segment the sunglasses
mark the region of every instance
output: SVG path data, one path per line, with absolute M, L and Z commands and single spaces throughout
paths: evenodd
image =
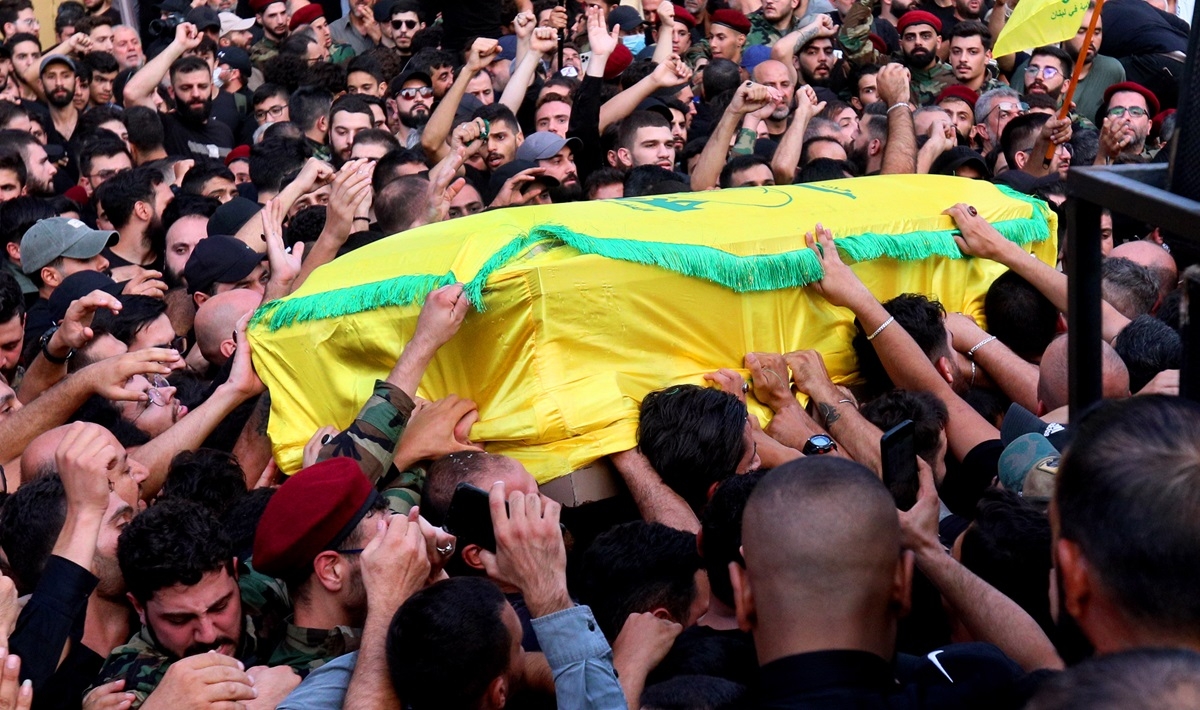
M 428 87 L 414 87 L 401 89 L 398 93 L 400 97 L 406 100 L 414 100 L 419 96 L 422 98 L 429 98 L 433 96 L 434 92 L 432 88 Z
M 1024 71 L 1027 76 L 1036 76 L 1040 74 L 1044 79 L 1051 79 L 1060 74 L 1059 69 L 1049 66 L 1040 68 L 1033 66 L 1027 66 Z
M 419 22 L 415 20 L 391 20 L 391 25 L 394 30 L 406 29 L 411 30 L 416 28 Z
M 1149 113 L 1146 109 L 1139 107 L 1121 107 L 1119 106 L 1108 109 L 1107 116 L 1117 118 L 1115 117 L 1120 117 L 1127 113 L 1133 117 L 1144 117 Z

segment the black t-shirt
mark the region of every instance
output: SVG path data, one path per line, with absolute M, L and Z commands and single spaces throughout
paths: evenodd
M 941 499 L 952 512 L 969 520 L 974 520 L 976 506 L 983 493 L 998 475 L 999 459 L 1005 448 L 1003 443 L 999 438 L 982 442 L 972 449 L 959 464 L 952 456 L 946 456 L 947 472 L 939 492 Z
M 157 256 L 152 262 L 145 264 L 136 264 L 127 260 L 113 252 L 110 247 L 105 247 L 101 253 L 109 263 L 110 269 L 114 269 L 129 266 L 137 266 L 149 270 L 154 270 L 162 272 L 164 268 L 165 257 L 161 255 Z
M 1187 51 L 1188 27 L 1184 21 L 1168 13 L 1159 10 L 1143 0 L 1110 0 L 1103 5 L 1102 18 L 1106 31 L 1101 49 L 1102 54 L 1118 58 L 1136 55 Z
M 443 47 L 456 54 L 463 48 L 468 40 L 475 37 L 498 39 L 500 35 L 502 4 L 493 0 L 419 0 L 424 15 L 429 22 L 437 13 L 441 13 L 444 30 Z
M 197 156 L 224 159 L 234 146 L 234 139 L 230 128 L 221 122 L 210 119 L 203 125 L 197 125 L 181 121 L 175 113 L 160 114 L 164 131 L 164 149 L 171 156 L 193 157 Z

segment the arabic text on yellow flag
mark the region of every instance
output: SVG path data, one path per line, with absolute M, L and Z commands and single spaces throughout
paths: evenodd
M 497 210 L 404 232 L 359 249 L 317 269 L 296 293 L 266 305 L 256 315 L 249 332 L 257 371 L 271 391 L 270 437 L 282 471 L 300 469 L 303 446 L 320 426 L 347 427 L 371 394 L 376 379 L 386 377 L 415 328 L 421 302 L 431 289 L 460 280 L 473 305 L 457 335 L 437 353 L 417 392 L 430 401 L 453 393 L 476 401 L 480 417 L 470 435 L 490 451 L 518 458 L 542 483 L 634 446 L 639 403 L 648 392 L 680 383 L 705 384 L 702 376 L 723 367 L 740 369 L 745 352 L 818 349 L 835 381 L 850 382 L 856 377 L 853 315 L 803 287 L 822 278 L 820 263 L 803 238 L 819 221 L 831 230 L 855 273 L 881 300 L 912 291 L 937 296 L 948 310 L 979 316 L 988 286 L 1005 268 L 987 260 L 963 258 L 956 245 L 953 221 L 941 212 L 957 202 L 969 203 L 1007 237 L 1053 265 L 1056 252 L 1056 220 L 1044 202 L 982 181 L 930 175 L 903 175 Z M 751 399 L 749 406 L 765 426 L 771 412 Z
M 1020 0 L 996 40 L 993 50 L 995 58 L 1070 39 L 1077 34 L 1089 5 L 1089 0 Z

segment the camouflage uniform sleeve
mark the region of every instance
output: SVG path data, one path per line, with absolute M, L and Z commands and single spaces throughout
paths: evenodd
M 869 37 L 872 27 L 874 2 L 870 0 L 860 0 L 851 5 L 838 32 L 838 41 L 841 46 L 847 62 L 856 67 L 875 64 L 878 59 L 878 53 Z
M 773 45 L 782 35 L 765 17 L 760 9 L 747 15 L 752 27 L 746 38 L 745 47 L 762 45 L 769 46 Z
M 119 679 L 125 679 L 124 692 L 132 694 L 134 698 L 131 708 L 136 710 L 158 686 L 170 665 L 170 660 L 160 654 L 154 652 L 136 637 L 130 644 L 114 649 L 105 662 L 95 682 L 88 688 L 88 692 L 97 687 Z
M 384 381 L 377 381 L 374 391 L 349 428 L 337 435 L 320 450 L 317 461 L 338 457 L 348 457 L 357 461 L 362 471 L 372 483 L 377 485 L 391 467 L 395 448 L 415 406 L 411 398 L 399 388 Z

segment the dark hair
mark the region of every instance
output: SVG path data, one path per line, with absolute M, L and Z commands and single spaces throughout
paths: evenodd
M 0 5 L 0 28 L 4 24 L 17 22 L 21 10 L 33 9 L 29 0 L 9 0 Z
M 333 102 L 333 95 L 323 88 L 314 86 L 302 86 L 290 96 L 288 101 L 290 121 L 294 123 L 303 131 L 309 131 L 320 117 L 328 116 L 330 108 Z
M 846 178 L 848 174 L 852 176 L 856 173 L 855 166 L 848 161 L 841 161 L 830 158 L 816 158 L 803 166 L 798 172 L 794 184 L 801 184 Z
M 128 132 L 130 144 L 140 152 L 150 152 L 163 147 L 164 143 L 164 131 L 161 119 L 154 109 L 142 106 L 130 106 L 125 111 L 124 118 Z
M 234 504 L 247 495 L 245 476 L 236 457 L 229 453 L 208 448 L 200 448 L 194 451 L 188 450 L 182 451 L 173 458 L 158 501 L 174 499 L 188 500 L 203 506 L 215 516 L 221 519 Z
M 457 62 L 454 55 L 447 51 L 431 49 L 421 49 L 414 54 L 408 63 L 407 68 L 411 70 L 419 71 L 431 76 L 435 73 L 435 69 L 455 66 Z
M 702 85 L 705 101 L 712 102 L 717 96 L 735 90 L 741 82 L 740 67 L 731 60 L 723 59 L 713 59 L 705 68 L 703 74 Z
M 1127 710 L 1131 708 L 1156 708 L 1160 710 L 1182 710 L 1193 707 L 1200 690 L 1200 654 L 1184 648 L 1138 648 L 1095 657 L 1048 677 L 1039 685 L 1036 693 L 1025 707 L 1026 710 Z
M 22 196 L 0 203 L 0 243 L 4 244 L 19 243 L 27 230 L 40 220 L 54 217 L 55 213 L 46 200 L 31 196 Z
M 364 114 L 373 121 L 374 117 L 369 104 L 363 97 L 355 94 L 347 94 L 340 97 L 330 105 L 329 112 L 330 123 L 335 113 L 344 112 Z
M 94 15 L 89 14 L 77 21 L 74 26 L 77 33 L 88 34 L 97 27 L 108 26 L 110 27 L 115 24 L 106 14 Z
M 616 526 L 598 536 L 588 548 L 582 559 L 580 594 L 582 602 L 590 606 L 601 629 L 610 642 L 615 638 L 631 614 L 649 612 L 661 608 L 666 610 L 676 622 L 687 625 L 689 608 L 697 596 L 695 573 L 702 569 L 702 561 L 697 552 L 695 535 L 657 523 L 634 521 Z
M 124 111 L 120 107 L 104 105 L 92 107 L 80 115 L 72 141 L 78 143 L 89 141 L 99 136 L 112 137 L 120 137 L 109 129 L 100 128 L 102 124 L 114 121 L 124 124 Z
M 1103 299 L 1128 318 L 1134 318 L 1151 312 L 1158 301 L 1159 291 L 1159 282 L 1149 268 L 1125 258 L 1119 257 L 1108 257 L 1103 260 L 1101 270 Z
M 307 32 L 293 32 L 278 44 L 278 51 L 280 55 L 290 55 L 305 59 L 307 54 L 309 45 L 318 43 L 313 33 Z
M 593 199 L 591 196 L 600 188 L 608 185 L 617 184 L 623 184 L 625 179 L 625 173 L 618 169 L 606 166 L 595 170 L 590 173 L 584 182 L 584 194 L 588 196 L 588 199 Z
M 144 166 L 122 172 L 104 182 L 98 191 L 97 197 L 114 228 L 119 229 L 125 227 L 131 218 L 137 202 L 146 202 L 154 204 L 156 187 L 164 182 L 163 172 L 151 167 Z
M 742 518 L 746 503 L 751 493 L 764 474 L 760 470 L 743 475 L 730 477 L 719 483 L 701 517 L 700 553 L 707 572 L 712 594 L 729 608 L 735 607 L 728 566 L 730 562 L 743 562 L 740 551 Z
M 521 130 L 520 125 L 516 117 L 510 109 L 506 106 L 498 101 L 492 104 L 481 106 L 472 112 L 472 119 L 478 118 L 482 118 L 490 124 L 501 123 L 505 124 L 513 133 L 519 133 Z
M 474 710 L 493 680 L 505 673 L 510 663 L 512 637 L 503 620 L 503 610 L 509 603 L 493 582 L 482 578 L 460 577 L 439 582 L 416 593 L 403 604 L 392 619 L 387 636 L 386 649 L 389 673 L 394 688 L 403 694 L 405 704 L 413 710 Z
M 1021 606 L 1048 633 L 1053 633 L 1054 623 L 1050 615 L 1049 600 L 1049 578 L 1051 567 L 1051 531 L 1049 521 L 1045 514 L 1023 499 L 1018 492 L 989 488 L 978 503 L 975 519 L 963 535 L 960 558 L 964 566 Z
M 674 172 L 655 164 L 656 165 L 640 165 L 629 170 L 624 179 L 624 197 L 637 197 L 654 194 L 661 194 L 656 190 L 662 185 L 672 185 L 679 182 L 679 176 Z
M 212 513 L 199 504 L 184 500 L 167 500 L 155 504 L 133 519 L 120 536 L 118 544 L 118 560 L 128 591 L 144 605 L 158 590 L 179 584 L 187 586 L 198 584 L 205 574 L 223 569 L 233 574 L 233 560 L 230 540 Z
M 267 100 L 274 97 L 282 97 L 286 102 L 289 98 L 289 94 L 285 87 L 272 83 L 262 83 L 253 93 L 251 99 L 251 105 L 256 108 Z
M 1052 302 L 1021 276 L 1011 271 L 1005 271 L 990 286 L 984 299 L 984 308 L 987 318 L 988 332 L 996 337 L 1019 356 L 1028 361 L 1038 361 L 1057 333 L 1059 312 Z
M 31 118 L 30 110 L 22 105 L 14 103 L 4 100 L 0 100 L 0 128 L 8 125 L 14 118 L 21 117 Z
M 165 225 L 171 225 L 183 218 L 196 215 L 208 218 L 212 216 L 221 203 L 215 199 L 192 194 L 179 194 L 169 203 L 162 216 Z
M 282 87 L 287 94 L 297 91 L 302 85 L 311 84 L 310 67 L 306 58 L 292 54 L 280 53 L 260 63 L 264 79 L 268 83 Z
M 1182 293 L 1180 289 L 1175 289 L 1170 292 L 1163 298 L 1154 314 L 1154 316 L 1178 332 L 1181 330 L 1180 311 Z
M 252 554 L 254 539 L 258 524 L 276 488 L 254 488 L 231 503 L 221 520 L 222 526 L 231 541 L 234 555 L 240 559 L 248 559 Z
M 719 182 L 721 188 L 726 189 L 732 187 L 733 178 L 734 174 L 757 166 L 766 166 L 769 170 L 770 166 L 769 161 L 761 156 L 753 154 L 747 155 L 739 155 L 734 157 L 727 162 L 721 172 Z
M 162 299 L 143 295 L 123 295 L 121 299 L 122 308 L 119 313 L 111 317 L 108 327 L 110 334 L 127 345 L 131 345 L 137 334 L 146 327 L 161 316 L 166 313 L 166 303 Z
M 1074 61 L 1066 51 L 1058 46 L 1054 45 L 1046 45 L 1034 49 L 1030 54 L 1031 59 L 1038 56 L 1047 56 L 1052 57 L 1059 61 L 1063 73 L 1065 78 L 1069 80 Z
M 376 221 L 379 231 L 389 235 L 409 229 L 424 215 L 429 203 L 427 195 L 429 187 L 429 179 L 418 175 L 407 175 L 388 182 L 379 192 L 374 201 Z
M 312 154 L 304 139 L 281 137 L 266 137 L 251 148 L 249 167 L 251 181 L 259 193 L 278 192 L 282 187 L 282 183 L 286 176 L 300 170 Z
M 637 132 L 642 129 L 650 127 L 671 129 L 670 122 L 663 116 L 656 112 L 640 110 L 633 112 L 618 123 L 616 147 L 631 150 L 637 139 Z
M 929 392 L 894 389 L 868 402 L 861 407 L 862 416 L 883 431 L 887 431 L 906 420 L 912 420 L 914 424 L 913 441 L 916 454 L 932 466 L 939 449 L 941 434 L 948 422 L 948 410 L 941 400 Z
M 424 153 L 418 149 L 411 149 L 397 148 L 390 151 L 376 161 L 372 179 L 372 189 L 375 194 L 379 194 L 387 184 L 401 177 L 398 173 L 399 168 L 404 165 L 413 164 L 419 164 L 423 166 L 423 171 L 428 169 Z
M 381 83 L 385 81 L 386 77 L 378 60 L 370 55 L 357 55 L 347 63 L 346 68 L 347 75 L 354 72 L 359 72 L 368 73 L 377 83 Z
M 709 676 L 722 678 L 743 685 L 751 686 L 756 685 L 759 675 L 756 651 L 751 634 L 739 631 L 718 631 L 708 627 L 694 626 L 683 630 L 663 659 L 647 678 L 647 685 L 659 683 L 678 676 Z
M 947 39 L 952 41 L 953 38 L 963 38 L 976 36 L 980 37 L 984 49 L 990 51 L 993 46 L 993 38 L 987 26 L 981 22 L 976 20 L 957 22 L 950 31 Z M 1069 62 L 1063 66 L 1070 66 Z
M 111 53 L 103 51 L 93 51 L 86 54 L 82 57 L 82 63 L 86 64 L 93 72 L 112 73 L 114 74 L 120 72 L 120 67 L 115 57 Z
M 735 397 L 720 390 L 691 385 L 678 385 L 647 394 L 641 403 L 637 437 L 639 448 L 666 483 L 698 512 L 705 506 L 711 485 L 735 474 L 737 465 L 745 454 L 744 432 L 747 419 L 747 407 Z
M 28 173 L 25 161 L 18 151 L 12 151 L 0 149 L 0 170 L 8 170 L 13 172 L 16 176 L 18 184 L 23 188 L 26 186 L 28 179 Z
M 811 156 L 813 146 L 822 143 L 831 143 L 843 148 L 844 152 L 844 146 L 840 140 L 829 136 L 822 136 L 818 135 L 810 138 L 804 141 L 800 158 L 800 164 L 802 167 L 814 160 Z
M 224 178 L 233 183 L 234 175 L 222 160 L 210 158 L 197 158 L 194 164 L 185 175 L 180 185 L 180 193 L 202 195 L 204 185 L 210 180 L 217 178 Z
M 719 677 L 690 675 L 677 677 L 645 688 L 640 700 L 642 710 L 693 710 L 699 708 L 706 710 L 735 710 L 745 707 L 744 702 L 747 696 L 747 687 Z
M 124 155 L 132 159 L 124 142 L 118 138 L 107 136 L 97 136 L 86 143 L 80 151 L 78 159 L 81 174 L 88 177 L 91 173 L 93 161 L 98 157 L 111 157 L 119 155 Z
M 361 131 L 354 136 L 354 145 L 377 145 L 386 146 L 389 152 L 400 149 L 400 143 L 391 132 L 387 130 L 374 128 Z
M 66 494 L 61 480 L 51 463 L 49 470 L 41 471 L 35 479 L 24 483 L 6 499 L 0 511 L 0 545 L 4 550 L 15 583 L 20 594 L 31 594 L 38 583 L 64 524 L 66 515 Z
M 25 314 L 24 296 L 14 276 L 5 269 L 0 276 L 0 323 L 6 323 Z
M 323 230 L 327 220 L 327 207 L 323 205 L 314 205 L 298 211 L 289 221 L 283 235 L 285 243 L 289 247 L 301 242 L 310 242 L 315 241 Z
M 194 55 L 190 55 L 179 58 L 170 65 L 169 75 L 172 85 L 177 74 L 204 71 L 207 75 L 210 71 L 208 63 L 203 59 Z
M 42 47 L 39 39 L 36 35 L 29 33 L 17 33 L 6 39 L 4 43 L 4 47 L 9 50 L 11 58 L 11 52 L 15 45 L 24 42 L 32 42 L 36 44 L 41 52 Z
M 1112 343 L 1113 347 L 1124 362 L 1128 370 L 1130 391 L 1135 393 L 1142 389 L 1155 375 L 1164 370 L 1180 368 L 1182 360 L 1182 340 L 1176 331 L 1151 315 L 1141 315 L 1134 319 L 1120 331 Z
M 1058 514 L 1060 538 L 1077 543 L 1088 563 L 1129 621 L 1173 636 L 1200 634 L 1200 597 L 1194 594 L 1196 569 L 1200 569 L 1200 478 L 1200 405 L 1182 397 L 1147 395 L 1106 402 L 1072 424 L 1073 438 L 1065 451 L 1058 470 L 1054 503 Z
M 1036 141 L 1037 137 L 1045 123 L 1050 120 L 1050 116 L 1042 113 L 1027 113 L 1012 118 L 1002 131 L 1000 145 L 1009 167 L 1017 168 L 1015 158 L 1016 154 L 1030 149 Z
M 896 323 L 904 328 L 931 361 L 949 355 L 944 322 L 945 310 L 941 303 L 922 294 L 905 293 L 882 304 Z M 860 323 L 855 319 L 857 332 L 852 342 L 858 361 L 860 375 L 866 380 L 870 391 L 876 393 L 892 389 L 892 384 Z

